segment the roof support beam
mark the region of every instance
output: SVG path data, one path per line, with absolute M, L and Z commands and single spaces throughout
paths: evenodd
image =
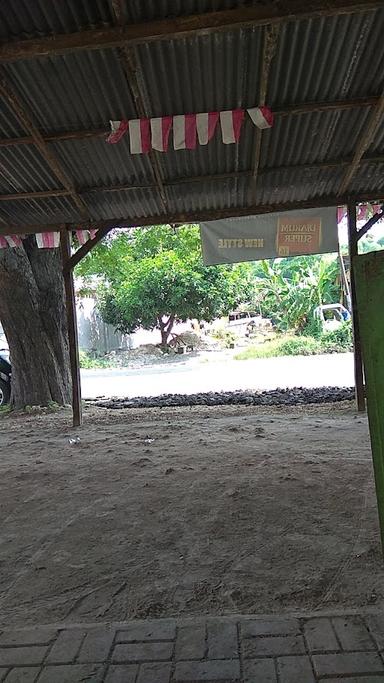
M 112 217 L 107 221 L 93 221 L 91 224 L 94 229 L 109 226 L 124 228 L 142 227 L 161 224 L 186 224 L 228 218 L 264 214 L 274 212 L 283 212 L 311 208 L 318 208 L 326 206 L 337 206 L 344 205 L 351 201 L 360 202 L 379 202 L 384 201 L 384 190 L 380 191 L 361 193 L 357 196 L 339 195 L 332 195 L 300 201 L 282 204 L 252 205 L 246 207 L 209 210 L 198 211 L 194 213 L 172 213 L 165 215 L 160 214 L 149 216 L 133 218 Z M 56 231 L 60 230 L 62 224 L 51 224 L 20 225 L 10 224 L 0 228 L 0 235 L 25 234 L 31 234 Z M 67 226 L 68 229 L 74 229 L 89 228 L 89 222 L 82 223 L 76 222 L 75 228 L 71 225 Z
M 0 48 L 0 63 L 66 54 L 83 50 L 94 50 L 127 46 L 127 47 L 162 40 L 167 40 L 228 30 L 236 30 L 253 26 L 260 26 L 300 19 L 324 16 L 334 16 L 369 11 L 382 7 L 382 0 L 287 0 L 280 2 L 270 1 L 254 6 L 242 6 L 232 9 L 166 19 L 151 22 L 107 28 L 86 30 L 70 34 L 64 34 L 20 41 L 14 41 L 3 44 Z
M 245 170 L 247 171 L 232 172 L 200 176 L 182 177 L 164 181 L 164 187 L 179 187 L 185 185 L 212 182 L 222 182 L 233 179 L 249 178 L 254 177 L 254 170 Z M 351 159 L 346 159 L 332 160 L 301 165 L 268 167 L 258 169 L 258 176 L 264 176 L 275 172 L 290 171 L 299 173 L 313 169 L 324 170 L 338 168 L 343 168 L 350 165 Z M 156 190 L 158 186 L 154 183 L 128 183 L 109 186 L 100 186 L 84 187 L 78 190 L 79 195 L 91 193 L 116 192 L 130 192 L 145 189 Z M 53 197 L 67 196 L 70 194 L 67 190 L 55 189 L 36 192 L 25 192 L 5 194 L 0 194 L 0 202 L 24 200 L 30 199 L 35 200 Z M 360 164 L 367 163 L 384 163 L 384 155 L 379 156 L 368 156 L 361 159 Z
M 82 199 L 78 195 L 72 182 L 65 172 L 60 163 L 45 141 L 39 130 L 35 126 L 26 110 L 16 94 L 12 90 L 0 73 L 0 95 L 7 103 L 21 124 L 30 134 L 34 144 L 56 177 L 62 184 L 72 198 L 78 209 L 83 219 L 87 216 L 88 210 Z
M 376 96 L 365 97 L 348 100 L 340 100 L 325 102 L 316 102 L 300 103 L 274 109 L 274 117 L 284 117 L 292 115 L 297 115 L 315 112 L 338 111 L 369 107 L 376 105 L 380 98 Z M 41 133 L 41 136 L 45 142 L 55 142 L 103 138 L 107 136 L 110 131 L 106 128 L 96 128 L 94 129 L 72 131 L 65 131 L 46 133 Z M 30 136 L 25 136 L 16 138 L 0 138 L 0 147 L 7 146 L 34 144 L 34 139 Z
M 357 232 L 357 236 L 356 238 L 358 242 L 365 234 L 367 234 L 370 229 L 374 225 L 384 217 L 384 205 L 383 205 L 378 213 L 375 213 Z
M 258 102 L 260 106 L 264 106 L 266 102 L 269 75 L 272 61 L 277 49 L 278 38 L 280 33 L 280 25 L 277 24 L 264 27 L 263 51 L 261 63 L 259 98 Z M 256 128 L 255 136 L 253 177 L 254 181 L 253 192 L 254 200 L 256 200 L 257 179 L 261 157 L 262 129 Z
M 138 118 L 150 118 L 150 112 L 146 102 L 144 93 L 140 83 L 139 68 L 133 47 L 122 46 L 119 50 L 119 59 L 126 76 L 128 87 L 132 95 L 135 105 L 136 112 Z M 167 200 L 163 182 L 163 176 L 160 161 L 155 151 L 151 150 L 148 154 L 154 178 L 159 190 L 163 210 L 167 213 Z M 120 0 L 113 0 L 112 5 L 112 9 L 118 25 L 123 27 L 125 24 L 125 3 Z
M 345 174 L 340 187 L 340 194 L 345 193 L 357 171 L 362 158 L 367 149 L 371 143 L 384 115 L 384 92 L 372 110 L 365 130 L 361 137 L 354 154 L 352 162 L 350 166 Z

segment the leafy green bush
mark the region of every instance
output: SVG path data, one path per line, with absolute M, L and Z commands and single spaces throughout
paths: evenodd
M 223 328 L 219 327 L 212 331 L 212 336 L 220 342 L 224 348 L 232 348 L 236 341 L 236 337 L 233 331 Z
M 340 327 L 332 331 L 323 333 L 321 340 L 321 346 L 323 353 L 336 353 L 352 351 L 353 349 L 353 343 L 352 326 L 350 321 L 343 323 Z
M 93 358 L 85 351 L 80 349 L 79 352 L 80 367 L 84 369 L 96 369 L 107 368 L 113 366 L 110 360 L 106 358 Z
M 314 355 L 320 353 L 320 343 L 312 337 L 297 336 L 291 339 L 288 339 L 280 343 L 278 348 L 280 356 L 308 355 Z

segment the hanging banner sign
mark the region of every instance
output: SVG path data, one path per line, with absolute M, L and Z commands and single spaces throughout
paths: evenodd
M 268 259 L 272 258 L 334 252 L 338 251 L 337 207 L 273 213 L 255 216 L 211 221 L 201 224 L 201 237 L 204 265 L 211 265 Z

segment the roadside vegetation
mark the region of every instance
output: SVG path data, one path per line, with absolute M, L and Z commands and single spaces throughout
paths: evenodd
M 208 323 L 222 317 L 222 325 L 210 330 L 211 339 L 223 349 L 234 349 L 234 358 L 241 360 L 274 356 L 307 355 L 352 351 L 352 336 L 351 323 L 345 322 L 337 329 L 326 331 L 313 313 L 318 306 L 340 302 L 342 295 L 339 257 L 332 254 L 289 258 L 221 266 L 205 267 L 202 262 L 198 226 L 178 226 L 162 225 L 138 230 L 113 233 L 80 264 L 77 272 L 82 278 L 85 291 L 91 289 L 104 320 L 123 333 L 131 334 L 140 328 L 159 331 L 158 344 L 163 351 L 171 350 L 174 323 L 195 319 Z M 227 326 L 229 313 L 235 309 L 251 312 L 271 321 L 272 334 L 252 334 L 240 341 L 237 332 Z M 82 351 L 80 360 L 83 368 L 114 367 L 114 358 L 94 358 Z M 248 348 L 238 349 L 246 344 Z

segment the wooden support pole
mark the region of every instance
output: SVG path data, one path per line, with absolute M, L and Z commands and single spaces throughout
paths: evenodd
M 80 370 L 77 323 L 73 270 L 65 267 L 71 256 L 70 237 L 70 233 L 65 227 L 61 232 L 60 240 L 64 283 L 65 289 L 67 317 L 69 346 L 72 386 L 72 396 L 73 426 L 76 427 L 82 425 L 82 414 L 81 391 Z
M 352 318 L 354 345 L 354 366 L 355 388 L 357 406 L 358 412 L 365 412 L 365 407 L 364 384 L 361 342 L 357 307 L 356 290 L 355 267 L 355 259 L 358 253 L 357 225 L 356 220 L 356 202 L 348 202 L 348 233 L 350 264 L 350 289 L 352 308 Z

